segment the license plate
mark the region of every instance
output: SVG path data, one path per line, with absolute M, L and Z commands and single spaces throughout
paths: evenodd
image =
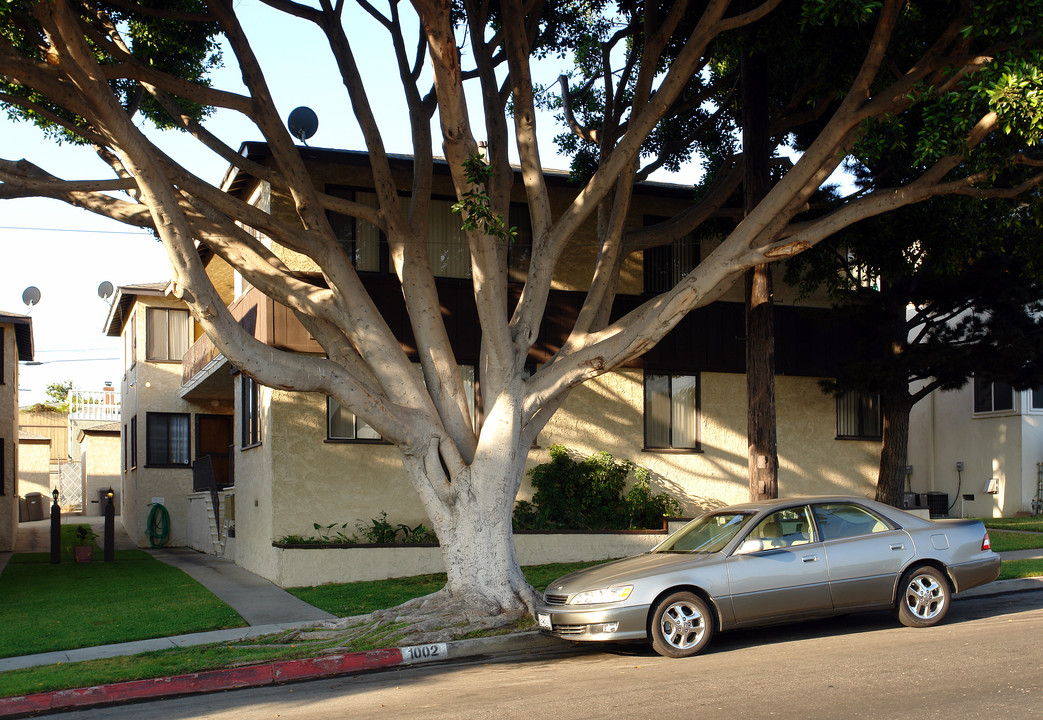
M 539 627 L 543 629 L 550 630 L 552 629 L 552 625 L 550 615 L 543 613 L 538 613 L 537 618 Z

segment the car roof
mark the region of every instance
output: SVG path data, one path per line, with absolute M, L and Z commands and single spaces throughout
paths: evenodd
M 791 505 L 830 502 L 855 502 L 867 505 L 876 506 L 875 502 L 865 497 L 845 495 L 822 495 L 820 496 L 793 496 L 761 500 L 715 508 L 710 512 L 733 511 L 758 511 Z

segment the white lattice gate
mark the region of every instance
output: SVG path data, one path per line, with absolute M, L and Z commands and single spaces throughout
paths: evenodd
M 59 503 L 62 508 L 69 511 L 79 512 L 83 511 L 83 483 L 81 462 L 62 463 L 59 473 Z

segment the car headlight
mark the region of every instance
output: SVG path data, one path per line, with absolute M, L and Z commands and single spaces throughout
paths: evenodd
M 628 598 L 633 590 L 633 586 L 622 586 L 586 591 L 578 593 L 569 601 L 570 605 L 603 604 L 607 603 L 620 602 Z

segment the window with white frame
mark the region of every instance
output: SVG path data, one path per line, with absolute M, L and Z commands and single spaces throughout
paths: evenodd
M 974 413 L 1010 412 L 1015 409 L 1013 387 L 1008 383 L 986 379 L 976 376 L 973 381 L 974 407 Z
M 644 378 L 644 432 L 646 449 L 699 450 L 699 376 L 691 374 L 663 374 L 646 372 Z
M 186 413 L 168 413 L 148 412 L 146 416 L 146 464 L 151 467 L 190 467 L 190 415 Z
M 1043 411 L 1043 386 L 1038 386 L 1028 391 L 1028 397 L 1030 411 Z
M 190 344 L 191 323 L 188 311 L 168 308 L 147 308 L 146 319 L 146 360 L 153 362 L 180 362 L 187 351 Z
M 836 398 L 837 432 L 837 439 L 882 439 L 882 414 L 879 394 L 851 391 L 847 391 Z

